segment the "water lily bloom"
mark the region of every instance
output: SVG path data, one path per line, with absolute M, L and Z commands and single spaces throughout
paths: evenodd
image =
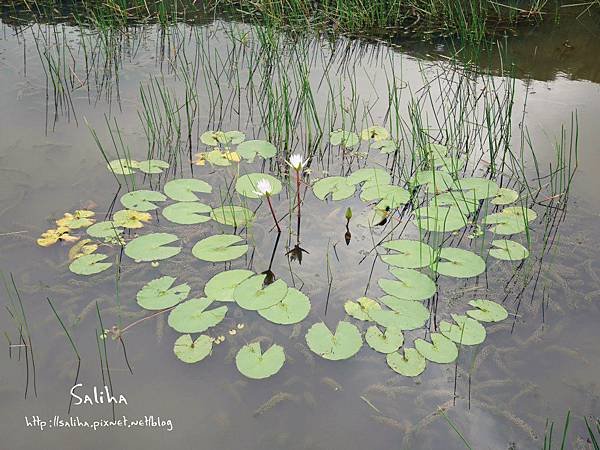
M 269 197 L 272 193 L 273 189 L 270 182 L 266 179 L 262 179 L 257 182 L 257 190 L 253 192 L 260 196 L 265 196 Z
M 308 161 L 303 159 L 302 155 L 298 154 L 293 154 L 290 158 L 289 162 L 287 162 L 293 169 L 297 171 L 301 171 L 307 163 Z

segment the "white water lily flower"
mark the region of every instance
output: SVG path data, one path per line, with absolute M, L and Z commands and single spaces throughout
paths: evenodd
M 293 154 L 290 158 L 290 159 L 288 163 L 291 167 L 297 171 L 299 171 L 304 168 L 308 161 L 303 159 L 302 155 L 298 154 Z
M 260 196 L 267 196 L 271 195 L 273 189 L 270 182 L 266 179 L 262 179 L 257 182 L 257 191 L 254 191 L 254 193 Z

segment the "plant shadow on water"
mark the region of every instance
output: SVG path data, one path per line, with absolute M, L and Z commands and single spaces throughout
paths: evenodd
M 48 178 L 41 191 L 57 184 L 48 207 L 38 198 L 28 206 L 27 196 L 1 204 L 7 234 L 26 228 L 27 233 L 0 236 L 4 265 L 16 273 L 18 282 L 7 283 L 12 321 L 0 321 L 10 349 L 7 383 L 1 387 L 20 416 L 34 414 L 21 395 L 23 372 L 47 400 L 66 409 L 73 380 L 129 394 L 129 406 L 103 405 L 103 417 L 146 413 L 175 417 L 178 447 L 201 441 L 209 448 L 390 448 L 460 448 L 469 441 L 474 448 L 541 448 L 548 411 L 558 416 L 568 395 L 578 396 L 578 417 L 593 413 L 600 393 L 589 373 L 598 369 L 599 359 L 589 344 L 597 309 L 598 258 L 587 234 L 595 219 L 583 207 L 571 212 L 572 183 L 578 165 L 579 113 L 562 108 L 563 130 L 548 130 L 555 152 L 541 151 L 541 131 L 527 128 L 528 90 L 514 78 L 471 72 L 451 61 L 417 62 L 383 46 L 345 40 L 291 39 L 268 28 L 218 22 L 205 26 L 145 26 L 120 35 L 79 25 L 40 25 L 20 31 L 6 46 L 35 42 L 22 48 L 36 93 L 45 93 L 49 103 L 35 116 L 41 133 L 86 149 L 83 158 L 73 151 L 63 154 L 64 166 L 50 164 L 66 181 Z M 155 438 L 138 432 L 132 448 L 153 448 Z M 2 408 L 2 427 L 22 425 Z M 99 447 L 92 437 L 75 433 L 75 439 L 91 448 Z M 37 206 L 49 220 L 48 231 L 41 228 L 43 218 L 29 210 Z M 58 449 L 64 436 L 53 434 L 48 442 Z M 31 174 L 53 172 L 30 162 Z M 107 442 L 117 443 L 120 433 L 107 432 Z M 577 364 L 576 376 L 559 368 Z M 301 154 L 304 163 L 296 166 L 292 155 Z M 73 188 L 66 180 L 86 180 Z M 579 436 L 588 436 L 581 420 Z

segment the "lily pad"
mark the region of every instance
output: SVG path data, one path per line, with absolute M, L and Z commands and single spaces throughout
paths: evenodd
M 216 149 L 204 154 L 205 161 L 207 161 L 211 164 L 217 166 L 225 167 L 226 166 L 230 166 L 232 162 L 239 162 L 240 160 L 239 155 L 235 152 L 227 151 L 223 151 Z M 199 162 L 202 160 L 196 160 Z
M 139 163 L 135 161 L 128 159 L 117 159 L 109 162 L 107 166 L 109 170 L 115 174 L 120 175 L 130 175 L 135 173 L 135 169 Z
M 347 181 L 351 184 L 356 185 L 362 183 L 368 183 L 367 187 L 379 186 L 383 186 L 388 185 L 391 181 L 391 176 L 387 171 L 380 168 L 363 168 L 355 171 L 347 177 Z
M 376 141 L 371 144 L 370 148 L 375 149 L 379 149 L 380 153 L 385 154 L 394 153 L 398 148 L 398 144 L 392 140 L 388 139 L 381 139 L 383 140 Z
M 381 256 L 382 261 L 390 265 L 397 267 L 411 269 L 415 269 L 429 266 L 433 262 L 434 258 L 433 248 L 427 244 L 419 241 L 399 239 L 386 242 L 381 245 L 385 248 L 396 251 L 397 253 Z
M 414 176 L 411 179 L 411 183 L 417 186 L 426 186 L 431 192 L 438 193 L 446 191 L 450 189 L 454 186 L 454 181 L 451 175 L 447 171 L 439 170 L 422 170 L 416 172 Z
M 137 294 L 136 298 L 139 305 L 148 310 L 160 310 L 172 307 L 184 300 L 189 294 L 190 290 L 190 286 L 186 283 L 171 287 L 175 281 L 175 277 L 164 276 L 159 278 L 152 280 L 143 287 Z
M 490 243 L 494 248 L 490 249 L 489 253 L 492 257 L 503 260 L 512 261 L 516 261 L 526 259 L 529 255 L 529 250 L 519 243 L 511 240 L 501 239 L 503 240 L 494 240 Z
M 427 308 L 419 302 L 399 299 L 391 296 L 383 296 L 380 300 L 392 310 L 375 310 L 371 311 L 370 316 L 377 324 L 387 328 L 392 328 L 400 330 L 412 330 L 420 328 L 424 325 L 429 318 L 430 314 Z
M 170 313 L 168 317 L 168 324 L 175 330 L 182 333 L 201 333 L 218 324 L 223 320 L 228 310 L 228 306 L 221 306 L 213 309 L 207 310 L 213 301 L 205 298 L 196 298 L 185 301 L 176 306 Z
M 138 190 L 136 191 L 128 192 L 121 197 L 120 201 L 125 208 L 142 212 L 150 211 L 159 208 L 153 202 L 161 202 L 166 200 L 166 196 L 160 192 L 148 190 Z
M 94 238 L 105 239 L 116 238 L 123 232 L 122 228 L 121 228 L 112 221 L 102 221 L 96 223 L 92 225 L 86 229 L 87 234 Z
M 237 151 L 240 156 L 250 162 L 254 161 L 254 158 L 258 155 L 266 159 L 274 157 L 276 155 L 277 151 L 276 147 L 271 143 L 267 141 L 263 140 L 249 140 L 244 142 L 237 147 Z
M 221 272 L 212 277 L 204 286 L 204 292 L 207 298 L 218 301 L 227 302 L 233 302 L 235 301 L 233 296 L 235 288 L 246 279 L 254 275 L 253 271 L 241 269 L 235 269 Z
M 175 341 L 173 350 L 178 359 L 186 363 L 196 363 L 202 360 L 211 354 L 212 350 L 213 340 L 210 336 L 204 335 L 199 336 L 194 342 L 189 334 L 186 334 L 181 336 Z
M 458 355 L 458 350 L 454 342 L 439 333 L 432 333 L 430 337 L 432 342 L 431 343 L 419 338 L 414 341 L 414 344 L 417 351 L 428 360 L 441 364 L 454 362 Z
M 527 221 L 528 222 L 534 221 L 538 217 L 536 212 L 529 208 L 522 206 L 513 206 L 509 207 L 505 207 L 500 213 L 509 216 L 517 217 Z
M 334 334 L 322 321 L 311 326 L 306 335 L 306 341 L 310 350 L 327 360 L 342 360 L 347 359 L 355 355 L 359 351 L 362 346 L 362 338 L 360 332 L 356 326 L 348 322 L 340 321 L 337 326 Z
M 274 323 L 279 324 L 286 325 L 298 323 L 305 319 L 309 314 L 311 306 L 309 298 L 305 294 L 294 288 L 289 288 L 283 300 L 270 307 L 264 309 L 258 310 L 258 314 L 267 320 Z
M 238 352 L 236 356 L 236 365 L 240 373 L 251 379 L 265 379 L 279 372 L 285 362 L 285 355 L 283 347 L 274 344 L 267 350 L 263 354 L 260 342 L 255 342 L 243 346 Z
M 78 210 L 73 214 L 69 213 L 65 213 L 61 219 L 56 220 L 57 227 L 67 227 L 73 229 L 86 228 L 94 223 L 94 219 L 92 217 L 96 214 L 92 211 L 84 210 Z
M 360 139 L 358 135 L 354 132 L 349 131 L 345 131 L 341 129 L 330 131 L 330 144 L 334 146 L 341 146 L 347 148 L 351 148 L 356 146 L 360 143 Z
M 163 169 L 169 168 L 169 163 L 161 160 L 156 160 L 152 159 L 150 160 L 140 161 L 136 167 L 143 172 L 147 174 L 159 174 L 163 172 Z
M 503 306 L 493 301 L 482 299 L 475 299 L 470 301 L 469 300 L 469 305 L 474 307 L 477 309 L 469 310 L 465 313 L 470 317 L 479 321 L 486 322 L 499 322 L 504 320 L 508 317 L 508 313 Z
M 439 257 L 439 261 L 436 265 L 436 271 L 442 275 L 460 278 L 466 278 L 478 276 L 485 271 L 485 261 L 478 255 L 470 251 L 462 249 L 449 247 L 445 247 L 440 250 Z
M 368 185 L 367 187 L 363 187 L 360 198 L 364 201 L 380 200 L 375 208 L 384 209 L 387 207 L 390 209 L 395 209 L 407 203 L 410 199 L 410 194 L 404 189 L 398 186 L 388 185 Z
M 435 232 L 450 232 L 458 230 L 464 227 L 468 224 L 468 218 L 456 207 L 446 207 L 430 205 L 428 206 L 419 208 L 413 211 L 416 218 L 412 221 L 416 226 L 424 230 Z
M 473 197 L 474 196 L 469 197 L 469 192 L 457 191 L 452 191 L 446 192 L 437 195 L 430 201 L 430 205 L 445 206 L 455 207 L 462 215 L 466 216 L 474 213 L 479 208 L 479 200 Z
M 318 199 L 323 200 L 331 194 L 331 199 L 335 201 L 342 200 L 351 197 L 355 191 L 355 186 L 349 182 L 346 177 L 336 176 L 323 178 L 313 184 L 312 188 L 314 194 Z
M 197 242 L 192 249 L 192 254 L 197 258 L 205 261 L 214 262 L 222 262 L 236 259 L 244 255 L 248 250 L 248 244 L 234 245 L 243 240 L 240 236 L 234 235 L 223 234 L 208 237 Z
M 131 229 L 137 229 L 142 228 L 144 222 L 149 222 L 152 218 L 150 214 L 146 212 L 143 212 L 127 209 L 121 210 L 115 212 L 113 216 L 113 222 L 116 227 L 121 227 Z M 115 231 L 111 230 L 113 234 L 114 238 L 114 232 Z
M 224 205 L 212 210 L 211 215 L 212 219 L 219 223 L 235 227 L 241 227 L 251 223 L 254 219 L 254 213 L 247 208 L 241 206 L 231 205 Z
M 164 191 L 167 196 L 172 199 L 179 202 L 191 202 L 199 200 L 196 193 L 212 193 L 212 186 L 206 182 L 198 179 L 178 179 L 176 180 L 171 180 L 164 185 Z
M 180 253 L 182 247 L 167 246 L 179 239 L 176 235 L 168 233 L 153 233 L 147 235 L 139 236 L 128 243 L 125 247 L 124 251 L 126 255 L 136 261 L 151 262 L 166 259 L 176 255 Z
M 226 144 L 229 140 L 225 132 L 219 130 L 215 131 L 211 130 L 207 130 L 209 131 L 204 132 L 200 137 L 201 142 L 206 145 L 212 147 L 217 146 L 220 144 Z
M 482 219 L 482 223 L 486 225 L 491 225 L 491 231 L 499 235 L 508 235 L 517 234 L 525 231 L 528 225 L 524 218 L 513 215 L 498 213 L 492 213 Z
M 203 223 L 210 220 L 210 216 L 206 214 L 211 213 L 212 209 L 211 207 L 203 203 L 197 202 L 189 202 L 180 202 L 172 204 L 164 208 L 162 212 L 163 216 L 171 222 L 178 224 L 184 224 L 182 225 Z
M 404 342 L 404 337 L 401 331 L 391 328 L 386 329 L 384 333 L 376 326 L 370 326 L 365 333 L 365 339 L 368 345 L 373 349 L 381 353 L 387 354 L 395 352 L 401 347 Z
M 265 286 L 264 283 L 266 278 L 266 274 L 259 274 L 246 279 L 237 286 L 234 291 L 234 299 L 239 306 L 248 310 L 259 310 L 268 308 L 280 302 L 286 297 L 288 290 L 287 284 L 282 280 L 277 280 L 270 284 Z
M 282 191 L 282 184 L 278 179 L 268 174 L 262 173 L 251 173 L 239 177 L 236 183 L 236 191 L 240 194 L 246 197 L 256 199 L 261 197 L 261 195 L 257 193 L 258 189 L 258 182 L 263 179 L 268 180 L 272 188 L 271 195 L 275 195 Z
M 456 324 L 445 321 L 440 321 L 440 331 L 444 336 L 458 344 L 467 345 L 477 345 L 483 342 L 486 336 L 486 329 L 476 320 L 463 315 L 452 314 L 452 317 Z
M 383 127 L 378 125 L 374 125 L 369 127 L 362 130 L 361 135 L 361 140 L 370 140 L 379 141 L 388 139 L 390 135 L 388 131 Z
M 492 204 L 499 205 L 507 205 L 515 202 L 519 197 L 519 193 L 513 189 L 505 188 L 499 188 L 495 196 L 491 201 Z
M 481 200 L 493 197 L 497 194 L 499 187 L 495 181 L 484 178 L 474 177 L 464 178 L 456 180 L 456 188 L 462 191 L 466 191 L 465 197 L 469 199 L 475 198 L 477 200 Z
M 378 282 L 379 286 L 388 294 L 401 299 L 420 301 L 425 300 L 433 296 L 437 290 L 434 281 L 428 276 L 413 269 L 399 268 L 393 268 L 389 271 L 399 280 L 380 279 Z
M 415 348 L 405 348 L 402 355 L 398 352 L 386 354 L 386 360 L 389 367 L 396 372 L 402 375 L 410 377 L 415 377 L 421 374 L 426 369 L 426 360 Z
M 70 271 L 79 275 L 91 275 L 99 273 L 107 269 L 112 266 L 112 263 L 100 262 L 105 260 L 108 256 L 104 254 L 100 254 L 92 253 L 94 254 L 83 255 L 75 259 L 69 266 Z
M 371 321 L 370 311 L 375 310 L 381 309 L 381 306 L 376 301 L 371 299 L 367 297 L 360 297 L 355 301 L 349 300 L 345 302 L 344 307 L 347 314 L 359 320 L 366 321 Z
M 426 143 L 421 149 L 428 160 L 436 160 L 447 157 L 449 150 L 447 146 L 442 144 L 434 143 Z

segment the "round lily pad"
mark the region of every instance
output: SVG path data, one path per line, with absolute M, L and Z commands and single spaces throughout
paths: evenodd
M 147 235 L 139 236 L 128 243 L 125 247 L 124 251 L 126 255 L 136 261 L 151 262 L 166 259 L 176 255 L 180 253 L 182 247 L 168 246 L 179 239 L 176 235 L 168 233 L 153 233 Z
M 523 218 L 518 216 L 499 213 L 493 213 L 487 215 L 482 219 L 482 223 L 486 225 L 491 225 L 491 231 L 500 235 L 508 235 L 517 234 L 523 232 L 527 229 L 528 224 Z
M 258 155 L 266 159 L 276 156 L 277 150 L 275 146 L 269 142 L 264 140 L 249 140 L 240 144 L 237 148 L 237 153 L 243 158 L 251 162 L 255 159 L 254 158 Z
M 314 195 L 321 200 L 325 200 L 325 198 L 331 194 L 331 199 L 335 201 L 342 200 L 351 197 L 355 191 L 355 186 L 349 182 L 346 177 L 336 176 L 323 178 L 314 183 L 312 187 Z
M 330 144 L 336 146 L 341 146 L 347 148 L 355 147 L 360 143 L 360 139 L 358 135 L 354 132 L 350 131 L 345 131 L 341 129 L 330 131 Z
M 204 286 L 204 292 L 207 298 L 214 300 L 226 302 L 234 302 L 234 289 L 242 282 L 255 274 L 251 270 L 235 269 L 221 272 L 212 277 Z
M 495 248 L 490 249 L 489 253 L 492 257 L 503 260 L 512 261 L 517 261 L 525 259 L 529 256 L 529 250 L 519 243 L 511 240 L 501 239 L 503 240 L 492 240 L 491 245 Z
M 130 175 L 135 173 L 135 169 L 138 164 L 136 161 L 125 159 L 117 159 L 109 162 L 107 166 L 109 170 L 115 174 L 120 175 Z
M 483 342 L 486 336 L 486 329 L 476 320 L 462 315 L 452 314 L 452 317 L 456 324 L 445 321 L 440 321 L 440 331 L 444 336 L 458 344 L 467 345 L 477 345 Z
M 421 328 L 426 322 L 430 316 L 429 310 L 425 306 L 419 302 L 399 299 L 391 296 L 384 296 L 379 300 L 391 309 L 389 310 L 380 309 L 371 311 L 370 316 L 377 324 L 387 328 L 392 328 L 400 330 L 411 330 Z
M 189 334 L 186 334 L 181 336 L 175 341 L 173 350 L 178 359 L 186 363 L 195 363 L 202 360 L 211 354 L 213 342 L 212 338 L 206 335 L 200 335 L 194 342 Z
M 355 301 L 349 300 L 345 302 L 344 307 L 347 314 L 359 320 L 366 321 L 371 321 L 370 311 L 374 309 L 381 309 L 381 306 L 376 301 L 371 299 L 367 297 L 361 297 Z
M 104 239 L 111 238 L 116 238 L 123 232 L 122 228 L 121 228 L 112 221 L 102 221 L 94 224 L 87 228 L 86 231 L 89 236 L 96 238 Z
M 214 301 L 206 298 L 196 298 L 185 301 L 176 306 L 170 313 L 168 317 L 168 324 L 175 330 L 182 333 L 201 333 L 218 324 L 223 320 L 228 310 L 228 306 L 222 306 L 208 310 L 205 309 Z
M 164 276 L 159 278 L 152 280 L 145 285 L 136 295 L 137 303 L 143 308 L 150 310 L 160 310 L 172 307 L 184 300 L 189 294 L 190 290 L 190 286 L 186 283 L 181 284 L 176 286 L 172 286 L 175 281 L 175 277 Z
M 447 157 L 449 150 L 447 146 L 442 144 L 434 143 L 428 143 L 421 147 L 421 149 L 425 155 L 428 160 L 436 160 Z
M 256 199 L 262 197 L 258 192 L 258 182 L 263 179 L 268 180 L 272 188 L 271 195 L 275 195 L 281 192 L 282 188 L 281 182 L 276 178 L 268 174 L 262 173 L 251 173 L 239 177 L 236 182 L 236 191 L 240 194 L 246 197 Z
M 421 374 L 425 370 L 426 364 L 425 358 L 414 348 L 405 348 L 402 355 L 398 352 L 386 354 L 386 360 L 389 367 L 396 372 L 402 375 L 410 377 L 415 377 Z
M 197 202 L 186 201 L 172 204 L 164 208 L 162 211 L 163 216 L 168 220 L 173 223 L 186 225 L 191 224 L 197 224 L 206 222 L 210 220 L 210 216 L 206 214 L 211 213 L 212 209 L 211 207 L 203 203 Z
M 163 169 L 169 168 L 169 163 L 161 160 L 155 160 L 153 159 L 151 160 L 140 161 L 137 165 L 137 168 L 143 172 L 147 174 L 158 174 L 163 172 Z
M 382 244 L 383 248 L 394 250 L 396 253 L 381 256 L 382 261 L 390 265 L 397 267 L 411 269 L 415 269 L 429 266 L 433 262 L 434 258 L 433 248 L 427 244 L 419 241 L 399 239 L 386 242 Z
M 493 301 L 482 299 L 475 299 L 470 301 L 469 300 L 469 305 L 474 307 L 477 309 L 469 310 L 465 313 L 470 317 L 479 321 L 486 322 L 499 322 L 504 320 L 508 317 L 508 313 L 503 306 Z
M 384 140 L 389 138 L 389 132 L 383 127 L 378 125 L 374 125 L 369 127 L 362 130 L 361 133 L 361 140 L 370 140 L 379 141 Z
M 216 149 L 209 152 L 204 155 L 206 161 L 213 165 L 223 167 L 230 166 L 232 162 L 239 162 L 239 155 L 235 152 L 223 151 Z
M 417 186 L 426 186 L 428 190 L 437 193 L 443 192 L 451 189 L 454 185 L 454 181 L 451 175 L 447 171 L 439 170 L 422 170 L 416 172 L 414 176 L 411 179 L 411 183 Z
M 136 191 L 128 192 L 121 197 L 120 201 L 124 207 L 132 210 L 144 212 L 153 210 L 159 207 L 153 203 L 156 202 L 166 201 L 166 196 L 160 192 L 148 190 L 138 190 Z
M 218 130 L 217 131 L 211 130 L 207 130 L 209 131 L 204 132 L 200 137 L 201 142 L 206 145 L 214 147 L 220 144 L 227 144 L 228 140 L 226 133 L 222 131 Z
M 519 193 L 513 189 L 505 188 L 499 188 L 495 196 L 491 201 L 492 204 L 499 205 L 507 205 L 515 202 L 519 197 Z
M 370 326 L 365 333 L 365 340 L 370 347 L 376 351 L 386 354 L 396 352 L 402 345 L 404 341 L 404 337 L 401 331 L 391 328 L 386 329 L 384 333 L 376 326 Z
M 399 280 L 380 279 L 378 282 L 379 286 L 388 294 L 398 298 L 409 300 L 425 300 L 433 296 L 437 290 L 434 281 L 428 276 L 413 269 L 397 268 L 393 268 L 389 271 Z
M 481 200 L 493 197 L 497 194 L 499 187 L 495 181 L 484 178 L 474 177 L 464 178 L 456 180 L 456 188 L 462 191 L 466 191 L 464 196 L 469 199 L 475 198 L 477 200 Z
M 79 275 L 91 275 L 99 273 L 107 269 L 112 266 L 112 263 L 103 262 L 108 256 L 104 254 L 95 253 L 91 254 L 83 255 L 73 260 L 69 266 L 70 271 Z
M 310 350 L 327 360 L 340 360 L 347 359 L 355 355 L 359 351 L 362 346 L 362 338 L 360 332 L 356 326 L 348 322 L 340 321 L 337 326 L 334 334 L 322 321 L 311 326 L 306 335 L 306 341 Z
M 431 205 L 419 208 L 413 211 L 415 218 L 413 222 L 416 226 L 424 230 L 435 232 L 450 232 L 458 230 L 464 227 L 468 224 L 468 219 L 456 206 L 448 207 Z
M 170 198 L 179 202 L 191 202 L 199 200 L 196 193 L 212 193 L 212 186 L 206 182 L 201 180 L 191 178 L 193 179 L 178 179 L 167 182 L 164 186 L 164 193 Z
M 474 213 L 479 208 L 479 200 L 473 197 L 469 197 L 468 192 L 458 191 L 449 191 L 437 195 L 430 201 L 430 205 L 445 206 L 451 206 L 458 210 L 462 215 L 467 216 Z
M 385 170 L 380 168 L 363 168 L 355 171 L 347 177 L 347 181 L 351 184 L 356 185 L 362 183 L 368 183 L 368 186 L 372 187 L 375 186 L 383 186 L 388 185 L 391 181 L 391 177 L 389 173 Z
M 398 148 L 398 144 L 392 140 L 388 139 L 381 139 L 383 140 L 376 141 L 371 144 L 370 148 L 375 149 L 379 149 L 380 153 L 385 154 L 394 153 Z
M 286 295 L 281 301 L 270 307 L 264 309 L 258 310 L 258 314 L 267 320 L 274 323 L 279 324 L 286 325 L 298 323 L 305 319 L 309 314 L 311 305 L 308 297 L 297 289 L 293 288 L 288 288 Z
M 458 350 L 454 342 L 439 333 L 431 333 L 431 343 L 419 338 L 414 341 L 414 344 L 417 351 L 428 360 L 441 364 L 454 362 L 458 355 Z
M 235 245 L 244 239 L 236 235 L 214 235 L 199 241 L 192 247 L 192 254 L 197 258 L 205 261 L 214 262 L 222 262 L 232 260 L 240 257 L 246 253 L 248 249 L 248 244 Z
M 234 290 L 234 299 L 239 306 L 248 310 L 259 310 L 268 308 L 282 301 L 285 297 L 288 291 L 288 285 L 282 280 L 277 280 L 270 284 L 265 286 L 264 282 L 266 278 L 266 274 L 259 274 L 251 277 L 241 282 Z
M 478 276 L 485 271 L 485 261 L 478 255 L 470 251 L 462 249 L 449 247 L 443 247 L 439 253 L 439 261 L 436 266 L 436 271 L 442 275 L 460 278 L 466 278 Z
M 360 198 L 364 201 L 369 201 L 379 199 L 379 203 L 375 207 L 379 209 L 395 209 L 407 203 L 410 199 L 410 194 L 404 189 L 398 186 L 388 185 L 368 185 L 367 187 L 363 187 Z
M 513 206 L 509 207 L 505 207 L 500 213 L 508 216 L 512 216 L 522 218 L 528 222 L 534 221 L 537 217 L 537 213 L 533 210 L 529 208 L 522 206 Z
M 121 227 L 131 229 L 137 229 L 142 228 L 144 222 L 149 222 L 152 218 L 150 214 L 146 212 L 142 212 L 128 209 L 116 211 L 113 215 L 113 221 L 115 225 Z M 113 232 L 113 238 L 114 236 L 114 230 Z
M 260 342 L 255 342 L 243 346 L 238 352 L 236 356 L 236 365 L 240 373 L 251 379 L 264 379 L 276 374 L 283 367 L 285 360 L 285 355 L 283 347 L 274 344 L 267 350 L 263 354 Z
M 212 210 L 211 214 L 211 218 L 219 223 L 235 227 L 241 227 L 251 223 L 254 219 L 254 213 L 247 208 L 241 206 L 229 205 L 224 205 Z

